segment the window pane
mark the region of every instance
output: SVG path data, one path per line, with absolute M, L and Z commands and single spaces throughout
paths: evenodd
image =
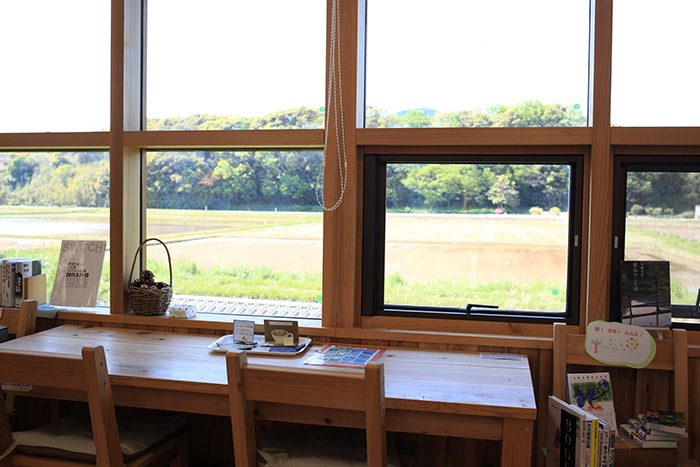
M 366 127 L 498 127 L 582 126 L 586 125 L 588 81 L 589 2 L 585 0 L 562 1 L 554 0 L 519 1 L 515 0 L 480 1 L 437 0 L 427 3 L 417 0 L 367 0 L 367 56 Z
M 700 2 L 693 0 L 670 0 L 663 3 L 663 8 L 659 8 L 660 4 L 649 0 L 614 0 L 614 10 L 611 124 L 623 126 L 700 126 L 700 114 L 696 111 L 700 104 L 700 89 L 697 84 L 700 73 L 700 61 L 694 58 L 700 54 L 700 30 L 697 26 L 697 21 L 700 16 Z
M 162 239 L 168 246 L 172 260 L 175 303 L 192 303 L 201 312 L 273 315 L 320 318 L 322 251 L 322 210 L 316 203 L 316 179 L 322 163 L 320 152 L 287 152 L 253 151 L 209 152 L 147 152 L 147 236 Z M 148 266 L 160 281 L 169 281 L 165 249 L 159 244 L 148 245 Z
M 700 200 L 697 195 L 700 191 L 700 165 L 697 172 L 674 172 L 628 171 L 627 178 L 624 255 L 624 260 L 670 261 L 671 303 L 675 305 L 694 305 L 700 288 Z M 688 311 L 673 309 L 674 317 L 690 317 Z
M 322 128 L 325 90 L 326 9 L 324 0 L 307 0 L 303 2 L 280 0 L 233 2 L 226 0 L 149 0 L 148 5 L 147 128 L 153 130 L 202 130 L 280 128 Z
M 109 154 L 100 152 L 70 153 L 66 152 L 32 153 L 0 152 L 0 206 L 0 249 L 6 258 L 25 257 L 42 260 L 42 273 L 46 274 L 48 295 L 50 296 L 55 277 L 62 239 L 89 240 L 107 240 L 107 245 L 97 301 L 98 306 L 108 306 L 110 298 L 109 285 L 110 270 L 109 183 Z
M 384 300 L 385 304 L 456 307 L 464 308 L 469 304 L 496 305 L 499 309 L 558 312 L 566 312 L 568 249 L 571 234 L 569 228 L 569 195 L 571 184 L 571 167 L 563 165 L 387 164 L 386 189 L 386 231 L 384 285 Z
M 109 129 L 110 27 L 110 2 L 105 0 L 28 0 L 0 2 L 0 61 L 2 68 L 0 75 L 0 132 L 33 132 L 92 131 Z

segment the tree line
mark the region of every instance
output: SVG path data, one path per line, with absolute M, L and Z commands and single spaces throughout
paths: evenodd
M 321 189 L 320 173 L 323 163 L 321 151 L 147 151 L 147 207 L 167 209 L 260 210 L 321 210 L 317 203 L 317 194 Z M 464 212 L 475 209 L 528 210 L 532 205 L 548 209 L 555 207 L 565 210 L 567 206 L 569 174 L 567 166 L 547 165 L 399 164 L 389 164 L 387 168 L 387 204 L 390 209 Z M 0 203 L 6 205 L 108 207 L 109 203 L 109 158 L 107 153 L 85 152 L 65 153 L 7 153 L 0 155 L 1 172 Z
M 147 151 L 147 204 L 148 208 L 189 209 L 320 210 L 316 200 L 323 160 L 320 151 Z M 387 167 L 387 205 L 389 209 L 464 212 L 479 210 L 526 212 L 532 208 L 567 210 L 569 175 L 567 166 L 548 165 L 392 164 Z M 101 152 L 11 153 L 0 153 L 0 204 L 9 205 L 107 207 L 109 203 L 109 155 Z M 498 106 L 483 110 L 432 113 L 415 110 L 389 116 L 371 107 L 367 113 L 367 127 L 476 126 L 568 126 L 585 124 L 585 118 L 579 110 L 557 104 L 544 105 L 537 101 L 526 101 L 514 106 Z M 149 121 L 148 128 L 154 130 L 196 130 L 274 128 L 318 128 L 323 126 L 323 112 L 302 107 L 278 112 L 259 118 L 198 115 Z M 655 194 L 679 183 L 666 183 L 657 176 L 630 174 L 629 209 L 634 205 L 659 207 L 665 213 L 686 211 L 700 185 L 697 174 L 691 174 L 682 196 L 658 198 Z

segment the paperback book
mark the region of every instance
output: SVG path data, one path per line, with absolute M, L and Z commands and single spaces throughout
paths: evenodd
M 627 423 L 642 439 L 652 441 L 652 440 L 669 441 L 679 441 L 688 434 L 677 434 L 665 432 L 666 431 L 653 430 L 646 427 L 639 418 L 630 418 Z
M 613 431 L 616 431 L 617 427 L 610 376 L 608 372 L 601 372 L 597 373 L 577 373 L 567 374 L 567 385 L 569 402 L 583 410 L 607 422 Z
M 29 259 L 27 260 L 19 261 L 15 263 L 16 267 L 15 277 L 14 298 L 14 302 L 13 306 L 19 308 L 23 299 L 25 298 L 25 291 L 24 289 L 25 279 L 41 274 L 41 260 L 37 259 Z
M 645 439 L 629 424 L 621 424 L 620 426 L 622 434 L 627 436 L 643 448 L 651 448 L 655 449 L 660 448 L 676 448 L 678 444 L 678 440 L 651 440 Z
M 637 417 L 643 425 L 643 427 L 651 433 L 660 432 L 678 435 L 682 437 L 687 436 L 685 417 L 682 412 L 664 411 L 651 410 L 646 412 L 646 414 L 641 414 Z
M 621 311 L 622 323 L 647 327 L 662 328 L 670 327 L 672 314 L 670 292 L 670 273 L 668 261 L 621 261 Z
M 575 417 L 569 404 L 554 396 L 550 395 L 548 401 L 547 445 L 546 448 L 546 467 L 577 466 L 576 462 L 580 453 L 581 445 L 582 428 L 577 417 Z
M 28 258 L 3 258 L 1 263 L 2 275 L 2 281 L 0 297 L 0 305 L 6 307 L 19 307 L 23 298 L 24 291 L 23 290 L 24 279 L 37 275 L 41 273 L 41 260 Z
M 614 460 L 614 433 L 609 424 L 595 415 L 580 408 L 575 404 L 566 403 L 554 396 L 549 396 L 548 403 L 548 414 L 546 460 L 547 467 L 577 466 L 582 467 L 612 467 Z

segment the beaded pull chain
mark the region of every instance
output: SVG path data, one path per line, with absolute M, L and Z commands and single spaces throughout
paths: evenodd
M 322 164 L 317 178 L 316 197 L 318 204 L 326 211 L 335 211 L 342 203 L 347 183 L 347 158 L 345 140 L 345 130 L 342 97 L 342 84 L 340 58 L 340 29 L 337 19 L 339 0 L 333 0 L 332 5 L 331 20 L 330 43 L 328 88 L 324 134 L 324 146 Z M 329 124 L 329 116 L 332 110 L 334 114 L 334 127 L 336 138 L 336 148 L 338 156 L 338 166 L 340 181 L 340 196 L 333 206 L 328 207 L 319 195 L 320 188 L 325 170 L 329 135 L 330 131 Z M 340 132 L 338 129 L 340 121 Z

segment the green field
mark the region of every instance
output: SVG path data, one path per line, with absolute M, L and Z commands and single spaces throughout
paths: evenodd
M 497 304 L 502 308 L 561 311 L 565 303 L 566 218 L 539 216 L 469 216 L 396 213 L 388 215 L 387 232 L 386 303 L 423 304 L 465 307 L 467 303 Z M 148 209 L 148 235 L 166 241 L 172 260 L 173 276 L 172 283 L 176 294 L 315 302 L 321 300 L 322 258 L 322 213 L 164 210 Z M 61 239 L 108 239 L 108 210 L 71 208 L 14 208 L 2 207 L 0 247 L 6 256 L 27 256 L 41 259 L 51 291 Z M 641 259 L 669 259 L 672 263 L 673 303 L 694 303 L 700 266 L 700 224 L 695 220 L 651 219 L 630 219 L 627 237 L 628 249 Z M 157 280 L 170 281 L 165 249 L 154 241 L 147 246 L 148 268 L 155 272 Z M 99 301 L 105 304 L 109 301 L 109 250 L 103 270 Z

